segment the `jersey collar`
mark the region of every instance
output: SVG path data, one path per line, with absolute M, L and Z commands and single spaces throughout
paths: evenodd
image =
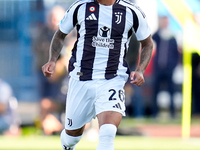
M 115 0 L 115 3 L 113 5 L 116 3 L 117 3 L 121 0 Z M 94 0 L 94 2 L 99 4 L 100 3 L 96 0 Z

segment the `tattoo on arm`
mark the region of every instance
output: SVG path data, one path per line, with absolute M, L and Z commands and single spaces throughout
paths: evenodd
M 66 34 L 65 34 L 58 30 L 59 31 L 56 31 L 52 39 L 50 47 L 49 56 L 49 61 L 53 61 L 56 62 L 59 56 L 63 46 L 64 42 L 64 41 Z
M 136 69 L 136 71 L 138 71 L 144 73 L 144 72 L 146 69 L 151 59 L 153 48 L 153 44 L 151 38 L 150 36 L 148 39 L 140 43 L 142 43 L 142 49 L 141 51 L 139 63 Z

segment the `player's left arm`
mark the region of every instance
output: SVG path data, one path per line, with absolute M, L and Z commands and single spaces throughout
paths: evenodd
M 132 71 L 130 75 L 131 82 L 132 84 L 136 84 L 137 86 L 141 86 L 145 81 L 143 75 L 151 59 L 153 48 L 153 42 L 151 34 L 149 37 L 144 40 L 140 41 L 141 45 L 141 52 L 139 62 L 135 71 Z

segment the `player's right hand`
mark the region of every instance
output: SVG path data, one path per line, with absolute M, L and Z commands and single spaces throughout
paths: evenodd
M 56 65 L 56 63 L 51 61 L 52 62 L 49 62 L 42 66 L 42 69 L 44 76 L 49 77 L 51 77 L 53 75 Z

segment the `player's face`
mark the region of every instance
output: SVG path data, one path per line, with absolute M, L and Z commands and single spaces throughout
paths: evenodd
M 167 28 L 169 23 L 169 21 L 167 17 L 161 17 L 159 21 L 160 25 L 160 28 Z

